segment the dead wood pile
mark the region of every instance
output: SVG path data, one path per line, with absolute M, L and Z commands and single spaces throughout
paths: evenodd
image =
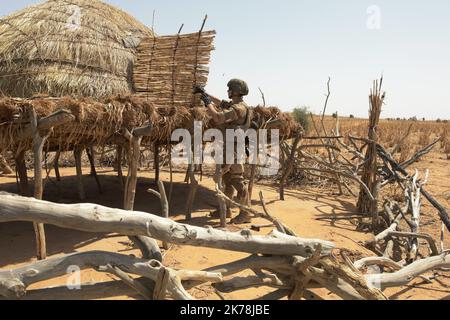
M 381 91 L 382 80 L 374 83 L 374 88 L 370 96 L 371 107 L 369 137 L 339 136 L 339 118 L 336 119 L 336 128 L 330 132 L 326 131 L 322 118 L 321 129 L 315 124 L 316 136 L 302 138 L 298 144 L 286 141 L 282 145 L 281 159 L 285 159 L 282 167 L 287 168 L 292 158 L 292 170 L 287 181 L 293 184 L 304 183 L 308 181 L 331 188 L 341 194 L 346 191 L 355 197 L 362 210 L 355 213 L 321 216 L 316 219 L 333 221 L 348 220 L 356 223 L 358 230 L 373 232 L 374 239 L 365 244 L 377 256 L 367 258 L 356 265 L 363 266 L 367 262 L 378 267 L 387 267 L 393 270 L 411 269 L 427 260 L 449 255 L 444 246 L 445 229 L 450 230 L 450 219 L 446 209 L 425 189 L 430 172 L 426 170 L 422 177 L 416 169 L 411 173 L 407 171 L 410 167 L 433 149 L 440 142 L 440 138 L 420 150 L 409 159 L 401 163 L 396 161 L 389 150 L 377 142 L 377 134 L 376 129 L 384 97 Z M 427 200 L 435 209 L 442 223 L 441 238 L 438 240 L 423 231 L 421 227 L 422 205 L 423 198 Z M 394 196 L 386 186 L 397 187 Z M 280 194 L 282 200 L 284 184 L 281 179 Z M 324 156 L 317 150 L 325 150 L 328 156 Z M 359 195 L 355 190 L 355 186 L 360 190 Z
M 426 259 L 419 260 L 405 267 L 387 258 L 366 258 L 352 262 L 346 252 L 341 250 L 334 250 L 334 244 L 323 240 L 298 238 L 285 224 L 272 218 L 268 212 L 262 215 L 276 224 L 277 228 L 270 236 L 257 236 L 246 230 L 235 233 L 180 224 L 148 213 L 127 211 L 88 204 L 70 205 L 61 205 L 19 196 L 0 193 L 0 222 L 17 221 L 30 221 L 90 232 L 115 232 L 132 236 L 144 236 L 175 244 L 217 248 L 250 253 L 248 258 L 200 271 L 176 270 L 166 267 L 158 260 L 141 259 L 120 254 L 104 252 L 90 252 L 73 254 L 41 261 L 17 269 L 0 271 L 0 295 L 10 299 L 22 298 L 31 284 L 64 275 L 69 265 L 77 265 L 81 270 L 90 268 L 113 274 L 137 291 L 144 299 L 194 299 L 188 290 L 200 285 L 211 284 L 217 292 L 228 292 L 253 287 L 267 286 L 277 289 L 279 297 L 287 296 L 293 300 L 304 299 L 320 299 L 311 289 L 324 288 L 344 299 L 387 299 L 382 290 L 391 287 L 405 285 L 428 271 L 450 267 L 450 256 L 448 252 L 443 252 Z M 365 274 L 363 270 L 372 265 L 383 266 L 393 271 L 374 274 Z M 129 275 L 135 275 L 151 280 L 150 287 L 133 278 Z M 240 276 L 241 272 L 250 269 L 254 275 Z

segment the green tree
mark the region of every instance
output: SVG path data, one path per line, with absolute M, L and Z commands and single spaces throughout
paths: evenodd
M 293 111 L 293 118 L 304 128 L 305 132 L 308 132 L 311 126 L 311 121 L 309 108 L 305 106 L 303 107 L 295 108 Z

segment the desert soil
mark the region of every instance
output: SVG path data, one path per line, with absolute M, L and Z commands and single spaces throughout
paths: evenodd
M 354 251 L 355 257 L 375 255 L 362 246 L 363 242 L 371 238 L 370 234 L 355 231 L 355 225 L 347 221 L 332 222 L 315 220 L 318 215 L 349 214 L 355 213 L 355 201 L 353 197 L 335 196 L 331 193 L 304 187 L 295 189 L 289 189 L 286 194 L 286 201 L 279 201 L 277 186 L 257 185 L 253 196 L 255 209 L 262 210 L 257 200 L 259 191 L 263 191 L 270 212 L 292 228 L 302 237 L 319 238 L 332 241 L 339 247 Z M 81 290 L 67 290 L 66 285 L 68 276 L 58 278 L 36 284 L 30 287 L 27 299 L 140 299 L 134 293 L 113 276 L 87 269 L 80 274 L 83 285 Z M 139 251 L 133 248 L 128 238 L 119 235 L 91 234 L 57 228 L 52 226 L 46 226 L 48 254 L 52 257 L 77 252 L 96 250 L 103 250 L 139 256 Z M 33 228 L 30 223 L 0 223 L 0 269 L 5 270 L 28 264 L 35 261 L 35 245 Z M 241 253 L 205 248 L 173 246 L 164 253 L 164 262 L 168 267 L 198 270 L 233 261 L 248 256 Z M 450 299 L 450 273 L 438 272 L 439 276 L 430 283 L 420 278 L 414 281 L 408 286 L 387 290 L 386 294 L 392 299 L 406 300 L 411 299 Z M 431 169 L 430 181 L 428 187 L 429 191 L 448 209 L 450 196 L 450 173 L 449 162 L 443 154 L 433 153 L 414 166 L 420 170 Z M 94 179 L 86 175 L 84 180 L 88 198 L 87 202 L 96 203 L 117 208 L 122 206 L 122 194 L 116 173 L 111 169 L 98 169 L 104 191 L 102 195 L 98 193 Z M 44 199 L 61 203 L 78 203 L 74 168 L 65 168 L 60 170 L 64 179 L 57 183 L 53 176 L 46 184 Z M 200 226 L 218 227 L 219 222 L 208 217 L 209 212 L 215 209 L 217 203 L 213 190 L 213 180 L 204 176 L 196 200 L 194 217 L 189 223 Z M 149 188 L 156 188 L 153 180 L 154 174 L 150 171 L 141 171 L 136 200 L 136 210 L 159 214 L 160 208 L 159 200 L 145 191 Z M 188 187 L 183 183 L 185 175 L 179 172 L 174 175 L 175 179 L 171 218 L 184 223 L 184 210 Z M 431 234 L 438 240 L 440 235 L 441 223 L 435 210 L 425 201 L 423 209 L 423 231 Z M 254 288 L 223 294 L 228 299 L 242 299 L 269 298 L 274 289 L 260 288 Z M 17 189 L 15 175 L 0 176 L 0 190 L 16 193 Z M 219 299 L 208 285 L 190 291 L 198 299 Z M 322 289 L 314 291 L 324 299 L 337 299 L 337 297 Z M 168 172 L 162 172 L 162 181 L 169 182 Z M 446 232 L 446 248 L 450 248 L 450 234 Z M 266 224 L 268 222 L 256 219 L 253 224 Z M 271 229 L 262 229 L 260 234 L 269 234 Z M 230 226 L 228 230 L 237 230 L 242 227 Z M 85 167 L 84 172 L 88 173 L 89 169 Z

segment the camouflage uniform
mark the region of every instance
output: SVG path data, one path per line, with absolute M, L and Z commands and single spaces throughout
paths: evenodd
M 237 157 L 235 152 L 234 160 L 235 164 L 224 164 L 222 167 L 222 179 L 224 187 L 224 193 L 231 199 L 233 199 L 235 189 L 237 192 L 237 202 L 243 205 L 248 205 L 248 187 L 244 177 L 244 164 L 237 164 Z M 219 108 L 223 110 L 225 118 L 225 124 L 221 126 L 223 133 L 225 139 L 226 137 L 226 130 L 231 129 L 236 130 L 240 128 L 244 130 L 248 130 L 248 122 L 250 115 L 249 108 L 245 102 L 242 102 L 234 104 L 224 101 L 223 101 Z M 227 206 L 227 216 L 231 217 L 230 202 Z M 241 211 L 241 218 L 242 218 L 249 213 Z M 235 150 L 237 146 L 235 144 Z

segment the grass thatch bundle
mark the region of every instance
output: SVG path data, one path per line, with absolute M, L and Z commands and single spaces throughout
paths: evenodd
M 274 129 L 278 129 L 280 132 L 280 137 L 284 140 L 293 138 L 296 134 L 303 131 L 303 129 L 301 126 L 290 114 L 282 112 L 279 108 L 275 107 L 267 107 L 257 106 L 254 110 L 254 120 L 260 127 L 264 127 L 264 123 L 265 124 L 272 122 L 278 122 L 270 128 Z
M 0 153 L 10 151 L 14 152 L 31 149 L 32 136 L 24 136 L 25 129 L 30 126 L 30 108 L 34 108 L 39 119 L 49 116 L 60 110 L 67 110 L 74 116 L 74 120 L 64 125 L 55 128 L 49 137 L 47 146 L 47 150 L 71 150 L 74 146 L 103 145 L 116 143 L 114 138 L 126 129 L 129 131 L 152 122 L 154 128 L 151 136 L 143 140 L 143 144 L 149 145 L 156 142 L 161 145 L 169 144 L 174 130 L 182 128 L 193 131 L 195 121 L 202 121 L 205 130 L 212 127 L 206 108 L 196 107 L 197 108 L 177 107 L 158 108 L 144 98 L 133 96 L 118 96 L 116 97 L 100 101 L 89 98 L 76 99 L 67 97 L 57 98 L 37 98 L 33 99 L 5 98 L 0 98 Z M 256 107 L 254 111 L 254 121 L 261 124 L 276 120 L 281 120 L 275 128 L 280 129 L 281 139 L 288 139 L 299 129 L 295 121 L 287 114 L 283 113 L 278 108 L 268 108 Z
M 200 31 L 192 34 L 154 37 L 144 39 L 138 48 L 136 66 L 134 70 L 134 86 L 138 95 L 147 98 L 158 107 L 187 107 L 200 106 L 200 99 L 192 93 L 194 85 L 206 85 L 209 70 L 208 65 L 210 61 L 211 51 L 214 50 L 213 43 L 215 35 L 215 31 L 208 31 L 204 32 Z
M 359 212 L 369 214 L 376 215 L 378 211 L 377 204 L 378 193 L 377 186 L 377 176 L 378 170 L 377 157 L 378 127 L 383 104 L 384 104 L 385 94 L 381 91 L 382 89 L 383 77 L 381 80 L 374 81 L 369 98 L 370 105 L 369 114 L 369 129 L 368 138 L 371 142 L 368 143 L 363 171 L 362 180 L 369 189 L 375 199 L 371 200 L 363 188 L 361 188 L 359 199 L 357 205 Z M 373 223 L 374 221 L 375 226 L 377 222 L 374 216 Z
M 75 120 L 60 127 L 55 128 L 49 138 L 48 148 L 59 150 L 70 150 L 76 145 L 105 144 L 124 128 L 131 130 L 151 121 L 156 122 L 158 117 L 154 107 L 143 99 L 118 97 L 101 103 L 90 98 L 76 99 L 65 97 L 61 98 L 54 98 L 20 99 L 4 98 L 0 100 L 0 150 L 4 152 L 31 149 L 31 137 L 23 138 L 22 134 L 30 122 L 29 113 L 29 108 L 34 108 L 39 118 L 48 116 L 60 110 L 66 110 L 75 116 Z
M 132 72 L 136 57 L 136 49 L 141 39 L 155 36 L 151 30 L 126 13 L 110 5 L 97 0 L 52 0 L 20 10 L 0 20 L 0 94 L 16 97 L 29 97 L 39 94 L 46 94 L 50 96 L 89 96 L 97 98 L 105 98 L 112 95 L 132 93 Z

